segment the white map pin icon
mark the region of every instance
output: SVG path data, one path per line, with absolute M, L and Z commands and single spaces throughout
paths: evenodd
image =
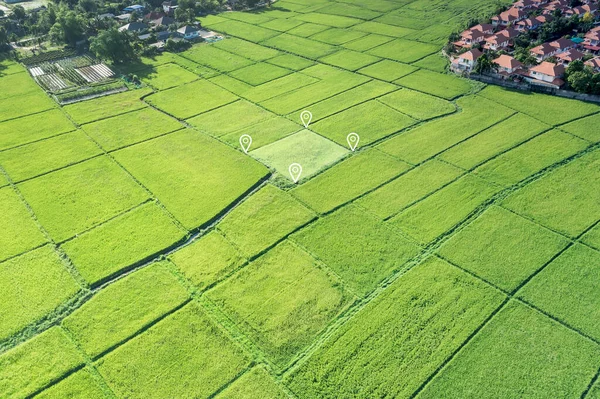
M 354 152 L 358 145 L 360 141 L 360 138 L 358 134 L 356 133 L 350 133 L 349 135 L 348 133 L 347 140 L 348 144 L 351 150 Z
M 312 120 L 312 114 L 310 111 L 304 110 L 300 115 L 301 120 L 305 127 L 306 128 L 308 128 Z
M 247 135 L 242 135 L 239 140 L 241 146 L 244 152 L 247 154 L 249 150 L 252 143 L 252 139 L 251 136 Z
M 294 163 L 289 166 L 289 172 L 291 177 L 295 184 L 296 183 L 300 180 L 300 179 L 302 172 L 302 167 L 299 163 Z

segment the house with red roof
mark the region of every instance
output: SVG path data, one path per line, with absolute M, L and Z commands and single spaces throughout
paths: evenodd
M 516 23 L 521 20 L 527 18 L 527 12 L 514 7 L 512 7 L 498 15 L 491 18 L 492 24 L 494 26 L 507 26 Z
M 565 71 L 565 67 L 563 65 L 546 62 L 542 62 L 541 64 L 534 67 L 530 68 L 529 73 L 529 77 L 534 80 L 545 83 L 555 88 L 560 88 L 565 82 L 561 79 L 564 75 Z
M 505 76 L 509 76 L 523 69 L 523 64 L 510 55 L 503 54 L 496 58 L 492 62 L 496 65 L 496 69 L 498 72 L 498 74 Z
M 587 66 L 591 67 L 596 73 L 600 73 L 600 57 L 596 57 L 594 58 L 589 60 L 584 63 Z
M 484 54 L 480 50 L 476 49 L 472 49 L 456 57 L 451 63 L 451 69 L 455 72 L 461 73 L 462 72 L 469 72 L 473 70 L 477 64 L 477 60 Z
M 544 60 L 553 56 L 557 54 L 557 49 L 549 44 L 550 43 L 543 43 L 543 44 L 535 47 L 530 50 L 530 53 L 535 57 L 538 62 L 544 61 Z
M 564 65 L 566 67 L 572 62 L 576 60 L 580 60 L 584 58 L 585 54 L 580 51 L 575 49 L 571 49 L 561 53 L 556 56 L 556 58 L 560 64 Z

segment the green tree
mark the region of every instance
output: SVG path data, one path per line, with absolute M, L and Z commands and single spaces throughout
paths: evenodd
M 98 58 L 110 61 L 115 64 L 122 64 L 133 60 L 137 58 L 134 43 L 131 35 L 127 32 L 120 32 L 115 27 L 101 32 L 95 37 L 91 38 L 90 43 L 90 51 L 95 54 Z
M 56 43 L 64 43 L 70 46 L 75 46 L 76 42 L 84 38 L 86 22 L 85 18 L 73 11 L 68 11 L 58 15 L 57 20 L 50 30 L 49 34 L 52 41 Z
M 585 68 L 584 70 L 571 73 L 568 77 L 567 80 L 572 89 L 577 92 L 584 93 L 590 93 L 592 90 L 592 84 L 593 72 L 589 68 Z
M 12 9 L 12 17 L 17 20 L 21 22 L 23 22 L 26 18 L 26 12 L 24 8 L 22 6 L 18 5 Z
M 0 52 L 10 49 L 8 45 L 9 41 L 9 38 L 8 33 L 5 27 L 1 26 L 0 27 Z
M 478 74 L 482 74 L 491 71 L 493 66 L 492 61 L 488 54 L 483 54 L 477 61 L 477 62 L 474 69 Z

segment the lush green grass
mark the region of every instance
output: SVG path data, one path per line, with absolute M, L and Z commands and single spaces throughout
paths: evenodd
M 382 14 L 362 7 L 356 6 L 350 4 L 338 3 L 332 3 L 332 4 L 318 9 L 319 13 L 327 14 L 338 15 L 362 19 L 369 20 L 377 17 Z
M 577 236 L 593 225 L 597 220 L 600 213 L 600 204 L 596 199 L 595 193 L 600 189 L 600 151 L 595 151 L 551 172 L 508 197 L 503 204 L 510 209 L 525 216 L 531 217 L 542 224 L 570 236 Z
M 183 238 L 187 232 L 176 225 L 172 219 L 155 203 L 151 202 L 139 207 L 71 240 L 61 246 L 69 256 L 80 273 L 90 284 L 94 285 L 151 256 L 172 245 Z
M 125 172 L 115 163 L 107 157 L 99 157 L 20 184 L 19 188 L 35 213 L 41 224 L 56 241 L 62 241 L 97 225 L 142 202 L 148 198 L 148 194 Z
M 35 396 L 36 399 L 53 399 L 76 398 L 98 399 L 109 398 L 108 394 L 104 392 L 98 382 L 92 374 L 91 370 L 87 368 L 84 368 L 45 390 L 40 394 Z
M 591 103 L 587 103 L 575 100 L 571 100 L 558 97 L 534 93 L 525 94 L 509 90 L 496 86 L 489 86 L 480 92 L 480 95 L 498 103 L 522 112 L 537 119 L 553 125 L 564 123 L 583 116 L 600 111 L 600 107 Z
M 345 48 L 356 51 L 365 51 L 383 44 L 393 40 L 391 37 L 374 34 L 368 34 L 366 37 L 363 32 L 357 40 L 350 41 L 343 44 Z
M 253 24 L 259 24 L 264 23 L 272 19 L 269 14 L 248 12 L 232 12 L 230 13 L 225 13 L 221 15 L 226 18 L 236 20 Z
M 396 179 L 361 198 L 357 202 L 359 205 L 383 219 L 393 216 L 422 198 L 454 180 L 462 174 L 462 170 L 434 159 L 407 172 Z
M 239 252 L 233 245 L 218 232 L 211 232 L 189 245 L 182 248 L 170 256 L 170 260 L 177 266 L 190 281 L 199 288 L 203 289 L 207 287 L 221 279 L 241 265 L 244 261 Z
M 231 20 L 225 22 L 221 22 L 210 26 L 211 29 L 253 42 L 258 43 L 270 38 L 279 34 L 279 32 L 275 30 L 269 29 L 243 22 Z
M 395 137 L 383 143 L 378 147 L 383 151 L 415 164 L 426 160 L 506 118 L 515 112 L 477 96 L 460 98 L 456 103 L 461 107 L 461 112 L 430 122 Z M 494 109 L 493 113 L 481 112 L 481 109 Z
M 269 29 L 274 30 L 281 32 L 285 32 L 303 24 L 303 22 L 298 20 L 292 19 L 285 19 L 282 18 L 278 19 L 274 19 L 264 23 L 259 26 Z
M 0 122 L 7 120 L 45 111 L 56 107 L 56 103 L 43 93 L 35 91 L 28 94 L 16 95 L 11 98 L 0 98 L 0 109 L 2 109 L 2 114 L 0 114 Z M 28 75 L 24 74 L 15 74 L 24 76 L 28 79 L 30 79 Z M 6 86 L 7 83 L 3 82 L 3 91 Z M 8 75 L 12 77 L 16 75 Z
M 476 177 L 467 175 L 411 206 L 390 220 L 392 224 L 398 227 L 415 239 L 423 243 L 429 243 L 453 227 L 464 219 L 479 206 L 496 193 L 499 189 Z
M 230 75 L 237 79 L 254 86 L 259 85 L 292 73 L 290 70 L 267 63 L 261 62 L 239 69 L 230 73 Z
M 74 280 L 57 254 L 50 246 L 45 246 L 9 260 L 0 264 L 0 292 L 2 292 L 2 309 L 0 321 L 0 341 L 5 340 L 28 325 L 37 321 L 72 297 L 78 292 L 80 287 Z
M 30 396 L 66 373 L 75 369 L 83 363 L 83 358 L 74 345 L 59 327 L 54 327 L 28 341 L 0 355 L 0 396 L 8 398 L 25 398 Z
M 589 140 L 595 143 L 600 142 L 600 134 L 597 127 L 600 123 L 600 114 L 596 114 L 594 115 L 579 119 L 561 126 L 559 128 L 563 130 L 578 136 L 584 139 Z
M 45 237 L 39 229 L 25 206 L 11 186 L 0 189 L 0 208 L 2 211 L 0 214 L 0 241 L 2 244 L 0 247 L 0 261 L 22 253 L 46 242 Z
M 448 58 L 447 58 L 441 54 L 433 54 L 422 59 L 412 64 L 415 66 L 420 67 L 431 70 L 435 72 L 443 73 L 447 70 L 449 63 Z
M 264 163 L 288 179 L 293 180 L 289 173 L 289 166 L 294 163 L 299 163 L 302 167 L 301 181 L 309 178 L 320 171 L 333 164 L 347 154 L 348 150 L 308 130 L 303 130 L 280 140 L 250 152 L 252 156 Z
M 62 324 L 75 338 L 80 346 L 88 355 L 95 357 L 112 347 L 127 339 L 166 313 L 183 303 L 188 297 L 187 293 L 177 279 L 167 268 L 164 263 L 156 263 L 115 282 L 99 292 L 91 299 L 63 320 Z
M 97 155 L 101 154 L 101 149 L 81 131 L 76 131 L 71 133 L 61 135 L 51 138 L 15 148 L 0 153 L 0 163 L 5 170 L 14 182 L 32 178 L 39 175 L 79 162 Z
M 172 118 L 160 112 L 148 107 L 140 110 L 121 115 L 84 125 L 82 129 L 103 147 L 106 151 L 110 151 L 153 138 L 166 133 L 174 131 L 183 127 L 182 125 Z
M 508 150 L 529 139 L 539 133 L 550 128 L 549 126 L 537 120 L 522 114 L 516 114 L 506 120 L 499 123 L 442 153 L 439 158 L 445 161 L 466 169 L 471 169 L 491 158 Z
M 600 325 L 599 321 L 600 309 L 600 298 L 598 294 L 600 287 L 600 252 L 579 244 L 575 244 L 553 261 L 537 275 L 519 292 L 519 296 L 529 302 L 558 319 L 596 339 L 600 338 Z
M 169 64 L 156 66 L 151 73 L 145 76 L 142 80 L 146 83 L 159 90 L 163 90 L 167 89 L 197 80 L 199 76 L 176 64 Z
M 227 215 L 218 225 L 218 229 L 224 233 L 246 257 L 251 257 L 259 253 L 266 248 L 274 244 L 302 225 L 307 223 L 314 218 L 314 214 L 290 195 L 271 185 L 267 185 Z
M 481 177 L 499 184 L 507 186 L 514 184 L 550 165 L 585 149 L 589 143 L 573 136 L 557 130 L 554 130 L 540 135 L 508 152 L 502 154 L 477 168 L 474 172 Z
M 328 64 L 352 71 L 355 71 L 366 66 L 374 63 L 380 60 L 378 57 L 350 50 L 341 50 L 333 54 L 320 59 L 319 61 Z
M 288 380 L 292 390 L 302 397 L 368 398 L 380 397 L 410 397 L 414 390 L 443 363 L 500 303 L 503 297 L 499 292 L 470 276 L 435 258 L 431 258 L 396 281 L 332 336 L 295 371 Z
M 582 238 L 583 242 L 599 250 L 600 250 L 600 223 L 599 223 L 586 233 Z
M 347 135 L 352 132 L 359 134 L 360 138 L 359 146 L 367 145 L 381 139 L 405 128 L 415 123 L 415 120 L 401 113 L 400 113 L 376 100 L 373 100 L 353 107 L 322 120 L 314 124 L 311 128 L 315 131 L 325 136 L 342 145 L 347 146 Z
M 252 125 L 245 128 L 221 137 L 221 139 L 235 147 L 239 147 L 239 139 L 241 136 L 246 134 L 251 136 L 253 140 L 252 143 L 251 150 L 259 148 L 277 141 L 278 140 L 304 129 L 302 126 L 287 119 L 282 117 L 275 117 Z
M 314 62 L 298 56 L 291 54 L 285 54 L 269 59 L 268 63 L 279 66 L 296 71 L 299 71 L 314 65 Z
M 460 78 L 454 75 L 443 74 L 422 69 L 397 80 L 394 83 L 416 90 L 451 100 L 472 90 L 471 82 L 466 79 Z
M 65 106 L 63 108 L 71 117 L 76 123 L 83 124 L 114 116 L 143 108 L 148 106 L 139 99 L 153 92 L 149 89 L 143 89 L 141 90 L 132 90 L 122 93 L 115 94 L 90 100 L 88 100 Z
M 179 119 L 186 119 L 204 112 L 206 112 L 237 100 L 236 96 L 212 83 L 205 80 L 201 80 L 150 95 L 146 100 L 151 104 L 171 115 Z M 202 98 L 197 97 L 199 93 L 202 93 Z
M 33 79 L 27 74 L 11 74 L 9 75 L 2 76 L 3 88 L 2 92 L 0 94 L 0 101 L 17 97 L 35 94 L 42 95 L 43 97 L 43 92 Z M 3 110 L 2 120 L 7 119 Z
M 63 133 L 73 131 L 75 128 L 71 122 L 58 110 L 52 110 L 41 113 L 0 123 L 0 150 L 2 150 L 57 135 Z
M 382 60 L 382 61 L 359 70 L 358 72 L 365 75 L 389 82 L 391 82 L 401 77 L 412 73 L 418 69 L 410 65 L 388 60 Z
M 316 24 L 310 23 L 304 23 L 288 31 L 289 34 L 294 35 L 298 37 L 308 37 L 325 30 L 330 29 L 330 27 L 325 25 Z
M 331 45 L 300 37 L 285 33 L 265 41 L 261 44 L 271 47 L 274 47 L 280 50 L 294 54 L 312 59 L 315 59 L 323 57 L 336 51 L 336 47 Z
M 258 86 L 252 86 L 231 77 L 224 75 L 211 79 L 215 83 L 238 95 L 247 99 L 253 102 L 261 102 L 296 89 L 302 87 L 308 86 L 318 81 L 317 79 L 302 73 L 294 73 L 271 81 Z
M 248 190 L 267 174 L 267 170 L 257 162 L 233 149 L 201 134 L 188 129 L 184 130 L 124 149 L 114 153 L 115 157 L 149 189 L 186 228 L 191 229 L 201 226 L 209 221 Z
M 371 21 L 367 21 L 357 25 L 353 26 L 352 29 L 367 33 L 372 33 L 376 34 L 383 35 L 395 38 L 399 38 L 416 31 L 402 27 L 390 25 L 383 23 Z
M 319 213 L 327 212 L 377 187 L 408 169 L 409 165 L 376 150 L 368 150 L 350 158 L 336 165 L 312 180 L 293 190 L 293 194 Z
M 344 29 L 332 28 L 318 33 L 310 37 L 310 39 L 319 41 L 327 43 L 333 45 L 340 45 L 353 40 L 361 38 L 364 35 L 360 32 L 349 29 Z
M 403 89 L 382 97 L 379 101 L 395 109 L 416 119 L 424 120 L 448 114 L 456 111 L 456 106 L 450 102 L 412 90 Z
M 447 241 L 439 251 L 442 256 L 465 269 L 509 292 L 514 290 L 568 244 L 566 239 L 517 215 L 498 207 L 492 207 L 485 212 L 477 219 Z
M 363 21 L 355 18 L 334 15 L 330 15 L 313 12 L 296 16 L 295 18 L 302 21 L 318 24 L 339 28 L 346 28 L 359 23 Z
M 226 40 L 222 40 L 215 43 L 212 46 L 246 58 L 255 61 L 263 61 L 278 56 L 280 53 L 276 50 L 265 47 L 248 41 L 235 38 L 229 38 Z
M 288 242 L 284 242 L 258 259 L 214 289 L 208 292 L 208 296 L 258 344 L 276 366 L 283 367 L 300 350 L 310 343 L 317 333 L 342 311 L 352 297 L 342 289 L 338 280 L 321 269 L 310 255 Z
M 255 105 L 247 101 L 241 100 L 224 106 L 214 110 L 192 118 L 187 121 L 191 125 L 208 134 L 218 137 L 249 127 L 274 116 L 274 115 Z M 235 146 L 239 148 L 239 141 Z
M 416 255 L 418 251 L 417 247 L 378 220 L 367 214 L 358 207 L 347 206 L 324 218 L 293 235 L 292 239 L 308 250 L 311 254 L 315 255 L 344 280 L 347 287 L 360 296 L 365 296 L 387 277 L 405 268 L 405 262 Z
M 518 398 L 579 397 L 599 367 L 600 350 L 597 345 L 539 313 L 517 302 L 512 302 L 498 314 L 448 366 L 423 391 L 419 398 L 476 398 L 487 397 Z
M 231 380 L 247 366 L 248 362 L 243 351 L 225 337 L 221 329 L 214 325 L 202 308 L 195 303 L 191 303 L 158 323 L 148 330 L 99 360 L 95 365 L 117 397 L 137 398 L 194 397 L 208 397 Z
M 215 397 L 217 399 L 253 399 L 258 398 L 281 399 L 285 399 L 289 397 L 267 372 L 264 367 L 258 366 L 248 371 Z
M 369 54 L 384 58 L 406 63 L 414 62 L 431 54 L 439 50 L 439 46 L 402 39 L 397 39 L 367 51 Z
M 220 49 L 211 45 L 202 45 L 198 46 L 195 46 L 183 53 L 182 56 L 195 62 L 202 65 L 205 65 L 221 72 L 229 72 L 252 64 L 254 62 L 244 57 Z

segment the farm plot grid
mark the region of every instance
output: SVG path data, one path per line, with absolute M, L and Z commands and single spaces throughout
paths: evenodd
M 203 25 L 228 36 L 215 44 L 199 44 L 180 54 L 168 53 L 127 66 L 147 87 L 61 106 L 52 101 L 31 76 L 37 74 L 61 91 L 73 81 L 57 72 L 71 68 L 73 80 L 105 79 L 110 72 L 89 59 L 79 65 L 24 66 L 0 59 L 0 375 L 0 397 L 15 398 L 386 398 L 597 398 L 600 391 L 600 196 L 600 140 L 594 130 L 600 107 L 588 103 L 484 87 L 445 73 L 438 54 L 448 35 L 476 16 L 492 15 L 497 5 L 482 1 L 371 0 L 280 0 L 261 12 L 228 12 L 200 18 Z M 292 162 L 302 163 L 304 173 L 295 184 L 287 169 Z M 345 137 L 354 131 L 362 138 L 356 151 L 349 149 Z M 238 143 L 241 135 L 253 137 L 247 152 Z M 300 117 L 308 109 L 314 117 L 306 127 Z

